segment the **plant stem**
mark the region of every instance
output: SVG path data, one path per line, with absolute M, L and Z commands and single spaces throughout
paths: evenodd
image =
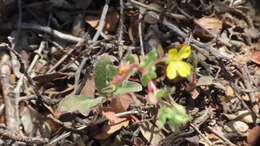
M 162 62 L 166 62 L 168 59 L 168 57 L 162 57 L 164 58 L 159 58 L 155 60 L 146 67 L 145 67 L 143 72 L 141 73 L 143 74 L 147 73 L 145 72 L 147 71 L 153 66 L 157 64 Z

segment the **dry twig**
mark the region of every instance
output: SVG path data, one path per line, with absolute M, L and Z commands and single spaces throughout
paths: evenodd
M 211 132 L 215 134 L 225 142 L 229 145 L 232 146 L 237 146 L 234 144 L 220 133 L 216 130 L 210 127 L 207 128 L 211 131 Z
M 44 32 L 60 39 L 72 42 L 84 42 L 85 40 L 85 39 L 77 37 L 67 34 L 61 32 L 46 26 L 44 26 L 37 24 L 21 23 L 20 27 L 21 29 L 34 30 Z M 4 30 L 4 31 L 8 30 L 12 30 L 13 28 L 17 28 L 17 26 L 12 24 L 0 24 L 0 29 Z
M 18 136 L 11 134 L 9 130 L 4 129 L 0 129 L 0 135 L 6 138 L 7 138 L 11 139 L 15 141 L 19 141 L 24 142 L 31 145 L 34 144 L 40 145 L 48 143 L 48 139 L 47 138 L 33 137 Z
M 124 10 L 124 4 L 123 0 L 120 0 L 120 19 L 119 23 L 118 36 L 118 42 L 119 46 L 118 50 L 119 58 L 121 58 L 123 54 L 123 48 L 122 46 L 123 42 L 122 44 L 123 35 L 124 19 L 124 12 L 123 14 Z
M 100 35 L 101 33 L 102 31 L 103 33 L 103 29 L 105 22 L 105 20 L 109 6 L 108 7 L 109 3 L 110 0 L 106 0 L 106 4 L 104 6 L 101 17 L 99 23 L 97 31 L 94 36 L 92 40 L 92 41 L 96 41 Z

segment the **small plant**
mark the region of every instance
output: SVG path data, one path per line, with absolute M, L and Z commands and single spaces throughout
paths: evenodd
M 165 87 L 164 89 L 158 89 L 153 82 L 152 79 L 155 79 L 157 77 L 156 70 L 156 63 L 164 62 L 168 64 L 166 72 L 169 79 L 174 79 L 179 75 L 182 77 L 188 77 L 191 73 L 191 68 L 189 64 L 182 60 L 189 57 L 191 53 L 191 48 L 187 45 L 183 45 L 178 53 L 177 48 L 170 49 L 168 53 L 168 57 L 161 58 L 157 58 L 158 56 L 156 50 L 152 50 L 139 65 L 137 64 L 131 64 L 130 62 L 122 63 L 119 70 L 119 74 L 116 75 L 110 83 L 111 85 L 119 87 L 115 88 L 115 93 L 123 87 L 120 85 L 125 83 L 123 82 L 127 82 L 129 76 L 135 72 L 135 71 L 139 71 L 142 75 L 141 80 L 142 85 L 148 87 L 148 101 L 152 104 L 156 104 L 160 105 L 158 117 L 159 121 L 159 128 L 162 128 L 168 119 L 170 127 L 174 130 L 178 130 L 180 125 L 185 123 L 192 118 L 187 115 L 183 107 L 177 103 L 167 104 L 163 101 L 168 99 L 170 94 L 171 94 L 176 90 L 173 88 L 169 88 Z M 132 58 L 129 55 L 128 58 Z
M 163 62 L 168 64 L 166 71 L 166 75 L 170 80 L 175 78 L 178 76 L 186 78 L 190 76 L 191 72 L 191 68 L 189 64 L 182 60 L 188 58 L 191 54 L 191 48 L 187 45 L 183 45 L 179 52 L 176 48 L 174 49 L 170 49 L 168 53 L 168 57 L 158 58 L 157 51 L 153 49 L 145 58 L 140 64 L 135 64 L 134 59 L 129 52 L 121 63 L 119 67 L 115 66 L 111 60 L 109 56 L 104 56 L 100 57 L 94 68 L 94 73 L 95 85 L 98 92 L 100 96 L 106 99 L 110 99 L 117 98 L 118 95 L 124 94 L 132 92 L 137 92 L 141 91 L 143 86 L 148 88 L 147 98 L 149 103 L 157 105 L 160 107 L 158 114 L 158 127 L 161 128 L 165 125 L 166 121 L 173 130 L 178 130 L 180 126 L 192 118 L 186 114 L 185 109 L 180 105 L 170 100 L 170 95 L 174 93 L 175 88 L 165 87 L 159 90 L 153 82 L 153 79 L 157 78 L 156 69 L 156 64 Z M 95 99 L 91 99 L 87 98 L 86 103 L 93 103 L 85 108 L 84 112 L 86 112 L 92 107 L 100 103 L 101 103 L 101 98 Z M 130 81 L 127 79 L 135 73 L 141 73 L 141 81 L 142 85 L 136 82 Z M 77 104 L 81 106 L 75 105 L 73 109 L 69 108 L 68 111 L 75 110 L 82 111 L 84 104 Z M 115 119 L 115 114 L 110 111 L 108 112 L 103 112 L 103 114 L 111 119 Z M 72 96 L 73 99 L 66 99 L 69 101 L 75 100 L 76 96 Z M 67 105 L 66 100 L 64 104 L 62 101 L 63 105 Z M 61 109 L 68 109 L 61 106 Z M 79 99 L 83 100 L 82 95 Z
M 168 57 L 163 58 L 159 58 L 154 60 L 155 56 L 157 57 L 156 52 L 155 50 L 148 54 L 145 60 L 144 61 L 140 66 L 144 69 L 144 73 L 142 77 L 142 82 L 145 87 L 148 83 L 148 100 L 153 104 L 159 104 L 160 106 L 159 112 L 158 115 L 158 124 L 159 128 L 162 128 L 168 119 L 168 123 L 173 130 L 178 130 L 181 125 L 185 123 L 189 120 L 191 120 L 190 116 L 186 114 L 185 109 L 180 105 L 176 103 L 168 104 L 167 104 L 162 100 L 164 99 L 168 99 L 171 94 L 175 91 L 175 88 L 171 88 L 157 89 L 157 88 L 154 84 L 151 79 L 156 78 L 155 68 L 155 64 L 162 62 L 164 62 L 168 63 L 167 69 L 166 70 L 166 74 L 169 79 L 174 79 L 179 75 L 182 77 L 188 77 L 191 73 L 191 68 L 189 64 L 183 61 L 183 59 L 187 58 L 191 55 L 191 50 L 190 46 L 184 45 L 180 49 L 179 53 L 176 48 L 172 49 L 170 49 L 168 53 Z M 155 55 L 150 55 L 153 54 Z

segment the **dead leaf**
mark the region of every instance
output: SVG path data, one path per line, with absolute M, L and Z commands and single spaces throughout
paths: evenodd
M 102 140 L 107 139 L 110 135 L 119 130 L 123 127 L 127 127 L 129 125 L 129 121 L 128 118 L 116 118 L 115 122 L 114 123 L 110 122 L 106 123 L 102 128 L 102 133 L 95 136 L 95 139 Z
M 46 126 L 47 124 L 49 128 L 52 133 L 56 132 L 60 127 L 60 125 L 56 123 L 52 120 L 49 118 L 47 118 L 45 122 Z
M 131 94 L 123 94 L 119 95 L 115 98 L 112 99 L 111 104 L 111 111 L 118 113 L 127 111 L 127 110 L 129 106 L 129 105 L 133 103 L 133 100 Z
M 215 134 L 211 133 L 206 133 L 206 136 L 208 139 L 213 141 L 218 139 L 218 138 Z
M 225 93 L 227 97 L 231 99 L 235 97 L 234 91 L 232 87 L 228 85 L 226 85 L 226 88 Z
M 153 145 L 160 144 L 158 143 L 166 137 L 162 134 L 160 129 L 152 124 L 153 123 L 147 122 L 145 123 L 143 123 L 140 128 L 142 134 L 145 138 L 146 140 L 150 142 L 150 145 Z
M 216 35 L 219 35 L 222 29 L 222 20 L 221 22 L 218 18 L 208 17 L 205 17 L 195 20 L 199 25 L 200 26 L 196 26 L 195 30 L 195 34 L 199 36 L 199 37 L 208 38 L 212 38 L 212 36 L 206 32 L 203 28 L 207 29 L 210 32 Z
M 129 122 L 129 118 L 123 118 L 115 117 L 115 114 L 118 113 L 127 111 L 128 108 L 130 104 L 131 104 L 134 102 L 132 98 L 131 94 L 121 94 L 111 100 L 111 108 L 103 109 L 103 113 L 105 116 L 109 121 L 109 122 L 105 124 L 102 128 L 102 133 L 94 137 L 97 139 L 101 139 L 103 140 L 109 137 L 110 135 L 124 127 L 128 126 Z
M 117 27 L 117 25 L 119 21 L 120 16 L 118 12 L 114 11 L 109 13 L 108 13 L 106 17 L 105 22 L 103 29 L 104 33 L 107 34 L 108 34 L 109 31 L 115 31 L 115 30 Z M 85 22 L 87 23 L 94 28 L 97 29 L 99 22 L 100 18 L 99 17 L 91 16 L 86 16 L 85 18 Z
M 260 65 L 260 51 L 258 50 L 252 50 L 252 54 L 250 60 L 251 58 L 251 62 L 252 61 L 255 63 Z
M 194 100 L 199 96 L 199 92 L 195 89 L 194 90 L 190 92 L 192 99 Z
M 134 15 L 134 13 L 130 18 L 130 25 L 128 29 L 129 40 L 130 39 L 132 41 L 133 45 L 135 45 L 139 42 L 138 27 L 138 15 Z
M 90 77 L 89 80 L 88 78 L 85 84 L 85 85 L 81 91 L 80 95 L 83 95 L 93 98 L 95 97 L 95 88 L 96 90 L 95 86 L 95 82 L 93 77 Z
M 113 123 L 115 123 L 116 119 L 117 119 L 116 114 L 115 112 L 103 110 L 102 113 L 107 119 Z

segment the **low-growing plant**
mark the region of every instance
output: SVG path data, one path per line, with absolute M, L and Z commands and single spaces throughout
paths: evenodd
M 109 56 L 104 56 L 100 57 L 94 68 L 94 77 L 96 89 L 100 97 L 111 98 L 116 98 L 118 95 L 133 92 L 137 92 L 142 91 L 142 86 L 147 87 L 148 91 L 147 95 L 147 99 L 148 103 L 156 105 L 155 107 L 160 107 L 158 113 L 158 127 L 162 128 L 167 122 L 173 130 L 178 130 L 180 126 L 190 120 L 191 118 L 185 111 L 184 107 L 176 103 L 172 100 L 170 100 L 171 96 L 174 92 L 176 88 L 170 87 L 165 87 L 161 89 L 157 88 L 153 81 L 153 79 L 157 78 L 156 69 L 156 64 L 163 62 L 167 64 L 166 75 L 170 80 L 174 79 L 178 77 L 186 78 L 190 78 L 192 75 L 192 68 L 190 64 L 183 60 L 190 57 L 191 53 L 191 47 L 187 45 L 182 45 L 179 51 L 175 48 L 168 51 L 168 56 L 162 58 L 158 58 L 157 50 L 152 50 L 144 59 L 140 64 L 136 64 L 133 57 L 131 53 L 127 53 L 126 57 L 122 61 L 119 67 L 115 66 Z M 129 77 L 137 73 L 141 73 L 141 85 L 137 82 L 129 81 Z M 97 104 L 97 100 L 101 104 L 101 100 L 90 99 L 86 97 L 88 100 L 87 104 L 93 102 L 93 104 L 88 105 L 87 109 L 89 109 Z M 195 84 L 192 84 L 193 80 L 188 87 L 191 89 L 195 87 Z M 82 108 L 83 104 L 77 108 Z M 71 97 L 76 99 L 76 96 Z M 73 110 L 78 109 L 74 107 Z
M 124 87 L 128 89 L 127 92 L 134 91 L 138 91 L 133 89 L 132 87 L 130 91 L 130 86 L 125 84 L 129 83 L 128 78 L 137 71 L 141 73 L 141 81 L 142 85 L 148 88 L 147 99 L 149 103 L 159 105 L 160 107 L 158 114 L 158 118 L 159 128 L 163 127 L 168 119 L 170 127 L 174 130 L 178 130 L 181 124 L 185 123 L 192 118 L 188 115 L 187 115 L 183 107 L 177 103 L 167 104 L 163 101 L 168 99 L 171 94 L 175 91 L 175 88 L 166 87 L 162 89 L 158 89 L 155 85 L 152 80 L 157 77 L 156 70 L 156 64 L 163 62 L 167 63 L 168 65 L 166 70 L 166 74 L 169 79 L 174 79 L 178 76 L 183 77 L 189 77 L 191 73 L 191 69 L 190 64 L 182 60 L 189 57 L 191 53 L 191 47 L 187 45 L 182 45 L 182 46 L 179 52 L 176 48 L 170 49 L 168 53 L 168 57 L 158 58 L 157 50 L 153 50 L 148 54 L 147 54 L 144 60 L 139 64 L 133 64 L 133 60 L 130 54 L 126 57 L 129 60 L 124 60 L 119 69 L 119 73 L 114 77 L 112 81 L 110 81 L 110 85 L 114 89 L 112 94 L 114 95 Z M 137 84 L 132 86 L 138 87 L 140 84 L 136 83 Z M 142 87 L 134 89 L 140 89 L 141 91 Z M 129 61 L 132 60 L 132 62 Z

